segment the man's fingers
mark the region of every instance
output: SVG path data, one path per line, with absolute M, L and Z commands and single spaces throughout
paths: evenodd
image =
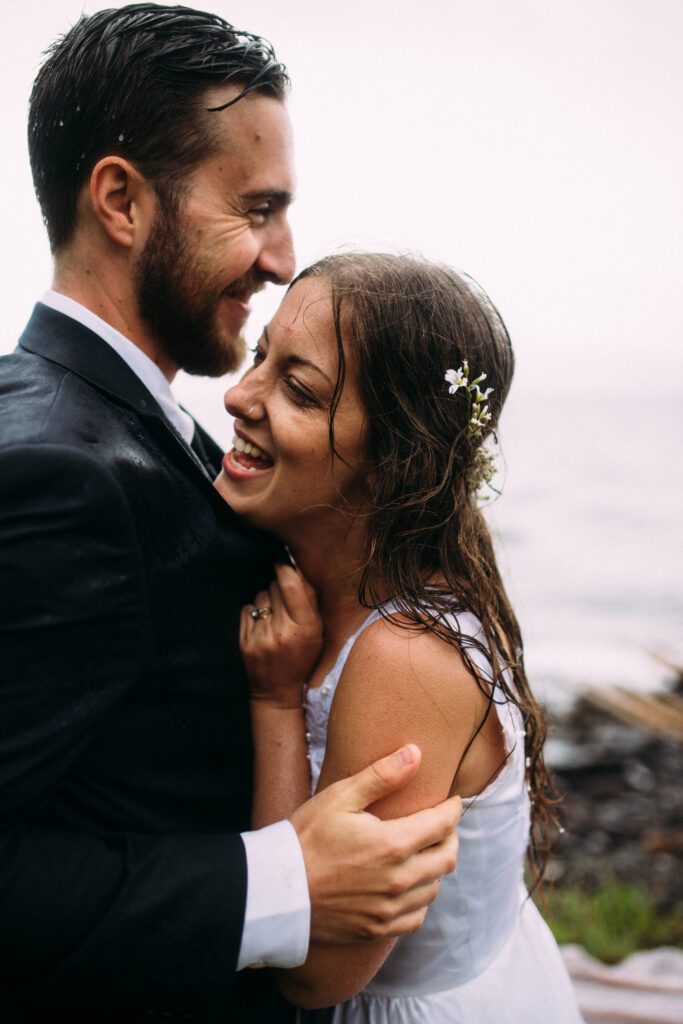
M 400 897 L 386 898 L 377 905 L 375 914 L 370 917 L 371 923 L 370 928 L 374 930 L 374 938 L 394 937 L 416 929 L 422 925 L 427 909 L 435 900 L 439 892 L 439 881 L 435 880 L 403 893 Z M 371 906 L 366 905 L 366 909 L 371 911 Z
M 356 919 L 352 941 L 373 940 L 396 937 L 416 930 L 422 926 L 428 908 L 435 900 L 439 891 L 439 883 L 435 881 L 396 897 L 365 896 L 360 903 L 357 897 L 346 901 L 345 908 L 346 912 Z M 313 938 L 319 941 L 330 941 L 329 936 L 319 930 L 314 919 L 313 924 Z
M 373 937 L 377 939 L 398 937 L 418 930 L 424 922 L 427 907 L 425 907 L 394 919 L 387 925 L 378 924 L 376 933 Z
M 451 831 L 440 843 L 422 850 L 410 858 L 403 867 L 395 882 L 395 890 L 406 894 L 420 890 L 424 886 L 428 886 L 439 881 L 444 875 L 449 874 L 456 868 L 459 845 L 457 831 Z
M 462 813 L 462 802 L 459 796 L 454 796 L 433 807 L 416 812 L 407 817 L 394 819 L 385 823 L 386 827 L 391 830 L 396 842 L 403 845 L 406 857 L 427 849 L 448 840 L 454 833 Z
M 361 811 L 370 805 L 401 788 L 411 779 L 417 770 L 421 759 L 421 752 L 415 744 L 408 744 L 392 754 L 378 760 L 350 778 L 334 784 L 343 796 L 344 806 L 351 811 Z

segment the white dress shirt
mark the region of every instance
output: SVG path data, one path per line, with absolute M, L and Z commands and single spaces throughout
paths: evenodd
M 310 901 L 304 860 L 297 834 L 291 823 L 286 820 L 256 831 L 241 833 L 246 852 L 248 882 L 245 918 L 237 970 L 250 965 L 265 965 L 277 967 L 294 967 L 304 962 L 308 951 L 310 927 Z M 108 323 L 74 300 L 53 290 L 48 290 L 42 298 L 43 304 L 77 321 L 92 331 L 113 348 L 144 384 L 171 423 L 189 445 L 192 440 L 195 428 L 193 418 L 179 406 L 162 371 L 142 350 Z

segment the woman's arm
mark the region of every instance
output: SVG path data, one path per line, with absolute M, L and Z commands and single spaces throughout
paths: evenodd
M 372 806 L 371 811 L 382 818 L 395 818 L 438 803 L 448 795 L 461 758 L 482 717 L 482 696 L 457 651 L 428 632 L 415 633 L 382 619 L 366 629 L 355 644 L 344 669 L 332 705 L 325 758 L 318 790 L 358 771 L 361 767 L 407 742 L 416 742 L 423 754 L 420 772 L 405 788 Z M 278 983 L 285 996 L 297 1005 L 310 1008 L 332 1005 L 351 997 L 369 982 L 388 955 L 395 940 L 385 940 L 358 945 L 332 946 L 312 943 L 306 963 L 300 968 L 277 972 Z
M 259 828 L 287 817 L 310 796 L 310 775 L 307 758 L 303 705 L 304 687 L 319 657 L 322 641 L 322 629 L 314 591 L 292 567 L 280 565 L 276 567 L 276 578 L 269 590 L 256 595 L 253 606 L 247 606 L 242 610 L 240 626 L 240 646 L 250 683 L 252 729 L 254 749 L 254 794 L 252 806 L 252 827 Z M 270 608 L 265 617 L 253 618 L 252 610 Z

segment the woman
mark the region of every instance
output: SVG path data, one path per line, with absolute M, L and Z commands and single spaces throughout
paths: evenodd
M 386 940 L 333 949 L 312 946 L 306 964 L 278 977 L 284 995 L 302 1007 L 337 1005 L 335 1023 L 573 1024 L 581 1019 L 555 942 L 522 886 L 523 859 L 529 840 L 529 807 L 533 808 L 532 868 L 537 878 L 542 869 L 553 812 L 542 754 L 544 722 L 524 676 L 519 630 L 502 585 L 476 493 L 490 481 L 492 465 L 484 444 L 496 426 L 511 381 L 513 359 L 506 328 L 485 294 L 468 278 L 416 259 L 358 253 L 324 259 L 298 276 L 256 348 L 253 366 L 226 396 L 226 408 L 235 416 L 235 438 L 216 486 L 236 511 L 284 540 L 309 587 L 291 567 L 278 566 L 276 582 L 242 613 L 241 644 L 252 686 L 255 751 L 255 827 L 283 817 L 307 797 L 310 784 L 320 789 L 407 741 L 418 743 L 424 760 L 416 777 L 406 789 L 372 807 L 379 817 L 396 817 L 433 804 L 452 792 L 464 798 L 458 869 L 445 880 L 421 930 L 398 941 Z M 306 683 L 305 721 L 300 699 Z

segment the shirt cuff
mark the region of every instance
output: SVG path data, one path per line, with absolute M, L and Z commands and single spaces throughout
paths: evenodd
M 250 966 L 294 967 L 303 963 L 307 956 L 310 934 L 310 900 L 304 859 L 296 831 L 289 821 L 285 820 L 256 831 L 246 832 L 241 835 L 246 850 L 247 870 L 247 893 L 245 918 L 237 970 Z

